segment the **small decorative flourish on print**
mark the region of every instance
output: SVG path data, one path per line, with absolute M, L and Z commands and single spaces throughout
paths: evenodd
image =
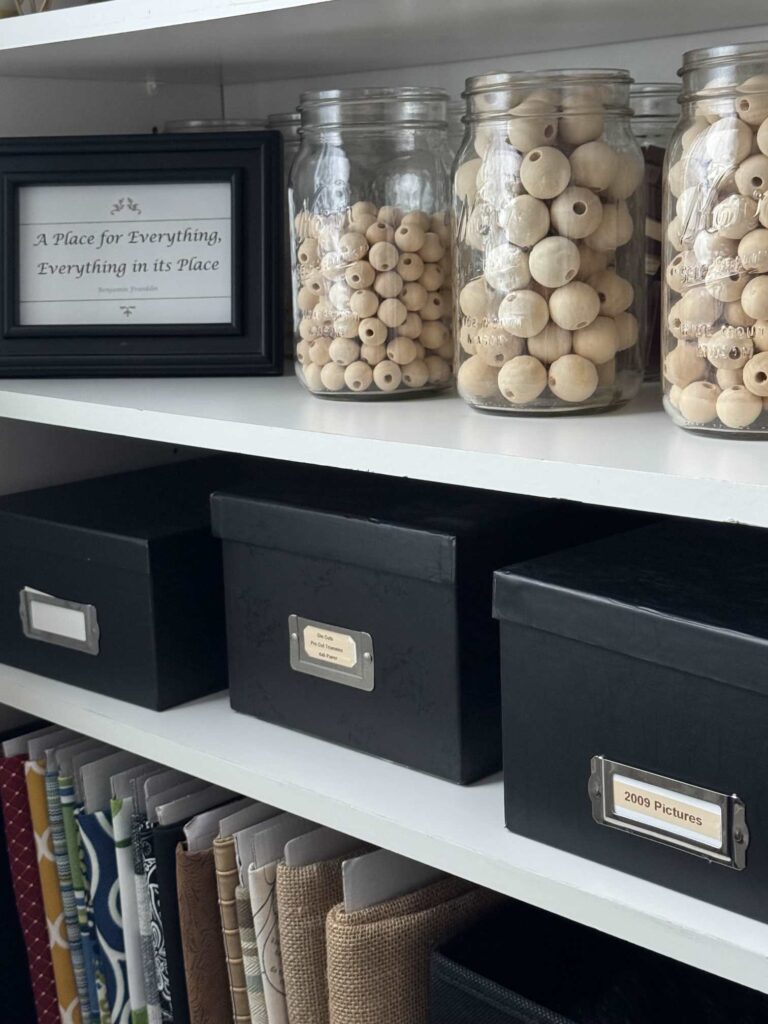
M 119 307 L 125 317 L 127 318 L 131 318 L 136 309 L 136 307 L 132 305 L 122 305 Z
M 125 210 L 141 215 L 142 211 L 138 203 L 130 197 L 122 197 L 115 202 L 112 207 L 110 213 L 112 217 Z

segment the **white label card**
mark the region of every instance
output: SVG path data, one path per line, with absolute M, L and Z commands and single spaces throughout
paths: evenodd
M 354 668 L 358 660 L 357 645 L 353 637 L 347 634 L 311 625 L 306 625 L 303 632 L 304 648 L 307 655 L 319 661 L 348 668 Z
M 648 826 L 719 851 L 723 846 L 723 812 L 719 805 L 693 797 L 686 796 L 648 783 L 642 782 L 617 774 L 613 776 L 613 795 L 614 813 L 616 817 Z
M 104 185 L 30 185 L 19 188 L 19 322 L 21 326 L 138 324 L 143 325 L 201 324 L 229 324 L 232 320 L 232 188 L 229 182 L 141 184 L 133 183 Z
M 33 630 L 83 642 L 87 641 L 86 617 L 84 612 L 79 610 L 41 602 L 31 598 L 29 602 L 30 622 Z

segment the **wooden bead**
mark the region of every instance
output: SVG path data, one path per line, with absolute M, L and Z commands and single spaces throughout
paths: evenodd
M 499 367 L 509 360 L 523 353 L 525 346 L 523 339 L 509 333 L 498 325 L 479 328 L 475 338 L 475 349 L 478 356 L 490 365 Z
M 639 324 L 637 318 L 631 312 L 623 312 L 614 317 L 616 326 L 617 336 L 617 352 L 624 351 L 636 345 L 639 339 Z
M 753 354 L 754 348 L 753 342 L 749 339 L 744 337 L 739 337 L 737 331 L 731 328 L 723 328 L 704 340 L 699 344 L 710 364 L 719 369 L 742 369 Z
M 550 211 L 544 202 L 528 195 L 521 195 L 512 199 L 501 218 L 501 225 L 509 242 L 517 246 L 526 247 L 532 246 L 546 235 L 550 226 Z
M 428 371 L 428 381 L 432 384 L 439 384 L 447 382 L 451 379 L 452 373 L 450 364 L 444 359 L 434 354 L 431 354 L 426 356 L 424 361 Z
M 429 379 L 429 371 L 425 362 L 420 359 L 416 359 L 402 367 L 402 378 L 404 383 L 411 388 L 420 388 L 425 386 Z
M 479 277 L 471 280 L 464 286 L 459 294 L 459 306 L 462 313 L 476 321 L 492 315 L 498 307 L 498 300 L 488 285 L 484 277 Z
M 341 253 L 336 251 L 326 253 L 322 258 L 320 265 L 321 274 L 325 279 L 334 281 L 343 278 L 345 274 L 347 263 Z
M 616 370 L 616 359 L 614 358 L 596 366 L 598 377 L 598 387 L 610 387 L 615 384 Z
M 763 319 L 754 321 L 749 335 L 753 343 L 756 352 L 768 351 L 768 320 Z
M 344 374 L 345 368 L 333 362 L 329 362 L 321 367 L 321 380 L 325 389 L 335 392 L 342 390 L 345 385 Z
M 404 286 L 401 295 L 401 300 L 408 311 L 415 311 L 417 312 L 423 308 L 427 301 L 428 294 L 426 289 L 422 285 L 417 282 L 410 282 Z
M 753 356 L 746 364 L 743 369 L 743 378 L 745 386 L 755 395 L 762 397 L 768 397 L 768 351 L 762 351 Z
M 336 310 L 347 310 L 352 291 L 343 279 L 335 282 L 329 289 L 328 298 L 336 316 Z
M 667 264 L 665 279 L 667 286 L 672 290 L 678 293 L 682 293 L 696 284 L 700 284 L 704 268 L 700 265 L 693 251 L 687 250 L 681 253 L 677 253 Z
M 445 248 L 437 235 L 433 232 L 426 232 L 424 238 L 424 242 L 418 251 L 419 255 L 425 263 L 430 263 L 437 262 L 445 255 Z
M 616 203 L 607 203 L 602 208 L 602 217 L 599 224 L 595 230 L 585 238 L 586 245 L 599 251 L 607 251 L 614 250 L 628 243 L 632 237 L 634 229 L 632 218 L 624 200 Z
M 423 321 L 432 321 L 439 320 L 448 314 L 450 310 L 441 292 L 432 292 L 427 294 L 427 298 L 419 313 Z
M 667 240 L 674 250 L 678 252 L 683 251 L 683 228 L 678 218 L 676 217 L 668 223 L 667 232 Z
M 580 263 L 579 251 L 574 241 L 558 236 L 553 236 L 543 239 L 534 246 L 528 258 L 528 262 L 531 276 L 539 283 L 547 287 L 556 288 L 563 286 L 576 277 Z
M 402 217 L 402 212 L 398 207 L 392 206 L 382 206 L 378 211 L 378 221 L 391 225 L 396 228 L 401 223 Z
M 469 399 L 487 399 L 498 395 L 498 370 L 487 363 L 477 355 L 473 355 L 463 362 L 459 368 L 457 379 L 458 390 L 462 397 Z
M 712 225 L 719 234 L 730 239 L 741 239 L 749 232 L 755 229 L 758 223 L 757 214 L 757 204 L 755 200 L 747 196 L 737 195 L 730 195 L 715 205 L 712 211 Z
M 559 135 L 561 140 L 569 145 L 577 146 L 599 138 L 603 134 L 604 124 L 604 115 L 598 111 L 590 112 L 564 112 L 559 122 Z
M 696 381 L 684 387 L 679 399 L 679 410 L 682 416 L 690 423 L 703 425 L 712 421 L 717 417 L 716 405 L 720 390 L 715 384 L 707 381 Z
M 360 348 L 360 344 L 352 339 L 346 338 L 337 338 L 329 345 L 329 354 L 332 361 L 342 366 L 347 366 L 354 362 L 359 358 Z
M 768 319 L 768 276 L 762 275 L 753 278 L 748 282 L 741 295 L 741 304 L 746 314 L 756 319 Z
M 596 291 L 586 283 L 573 281 L 566 285 L 555 290 L 549 299 L 549 309 L 552 320 L 560 327 L 572 331 L 586 327 L 594 321 L 599 313 L 600 301 Z
M 682 388 L 677 385 L 672 385 L 667 393 L 667 397 L 669 401 L 674 408 L 679 410 L 679 400 L 682 393 Z
M 426 232 L 417 224 L 408 224 L 402 223 L 395 231 L 394 241 L 398 248 L 403 252 L 411 252 L 416 253 L 421 249 L 425 242 Z
M 528 255 L 522 248 L 509 244 L 501 244 L 489 250 L 486 256 L 484 270 L 486 280 L 491 287 L 499 291 L 506 292 L 525 287 L 530 282 L 529 261 Z
M 738 190 L 742 195 L 749 196 L 756 199 L 768 190 L 768 157 L 758 154 L 749 157 L 738 167 L 735 173 L 735 183 Z
M 590 248 L 582 242 L 577 245 L 579 256 L 579 269 L 577 275 L 577 280 L 588 281 L 589 277 L 606 269 L 609 264 L 609 253 L 598 252 Z
M 417 354 L 417 349 L 416 344 L 413 340 L 403 336 L 398 336 L 386 344 L 386 352 L 387 358 L 399 365 L 404 365 L 409 363 L 415 359 Z
M 297 297 L 297 303 L 298 309 L 302 312 L 309 312 L 316 306 L 319 300 L 319 293 L 305 286 L 299 290 Z
M 380 242 L 393 242 L 395 229 L 392 225 L 377 219 L 366 231 L 366 239 L 371 246 Z
M 507 123 L 507 139 L 510 144 L 522 153 L 526 153 L 537 147 L 547 146 L 554 142 L 558 132 L 557 118 L 545 104 L 540 104 L 535 101 L 525 100 L 510 112 L 512 115 Z
M 697 337 L 706 333 L 706 329 L 712 326 L 719 316 L 722 308 L 721 303 L 710 294 L 705 287 L 699 286 L 688 290 L 670 309 L 668 317 L 668 328 L 675 337 Z
M 619 164 L 618 153 L 603 141 L 591 141 L 577 147 L 570 155 L 571 178 L 574 185 L 586 187 L 597 193 L 603 193 L 615 179 Z
M 405 253 L 398 259 L 397 272 L 403 280 L 408 282 L 418 280 L 422 277 L 424 270 L 424 264 L 422 259 L 415 253 Z
M 738 260 L 746 271 L 753 273 L 768 273 L 768 229 L 762 228 L 758 228 L 747 233 L 738 243 Z M 737 299 L 740 295 L 734 295 L 730 301 Z M 737 264 L 736 259 L 732 263 Z
M 604 316 L 599 316 L 588 326 L 574 331 L 572 340 L 573 350 L 576 354 L 588 359 L 596 365 L 599 365 L 613 359 L 617 351 L 617 331 L 615 322 L 612 317 Z
M 431 222 L 431 216 L 423 211 L 415 210 L 404 214 L 401 221 L 401 226 L 414 225 L 418 227 L 424 232 L 430 230 Z
M 529 354 L 548 365 L 554 362 L 562 356 L 568 354 L 572 349 L 572 334 L 550 321 L 540 333 L 527 339 L 527 346 Z
M 744 311 L 740 301 L 723 303 L 723 318 L 728 325 L 739 327 L 750 327 L 755 323 L 755 319 L 747 315 Z
M 702 230 L 695 235 L 693 247 L 694 254 L 699 264 L 706 266 L 718 258 L 731 258 L 736 256 L 738 247 L 738 240 L 726 237 L 716 231 Z
M 617 168 L 614 178 L 604 193 L 605 197 L 612 201 L 625 200 L 634 195 L 643 184 L 645 171 L 644 159 L 636 151 L 622 151 L 617 153 Z
M 467 204 L 473 203 L 477 192 L 477 176 L 482 163 L 481 158 L 474 158 L 459 166 L 456 171 L 454 179 L 454 191 L 458 200 Z
M 375 215 L 363 214 L 358 217 L 350 221 L 348 227 L 350 232 L 354 232 L 367 237 L 367 230 L 375 223 L 377 219 Z
M 363 216 L 371 216 L 376 219 L 377 213 L 377 208 L 371 201 L 358 201 L 353 204 L 350 211 L 351 219 L 356 220 Z
M 307 238 L 302 242 L 297 251 L 297 259 L 300 264 L 308 266 L 315 266 L 319 264 L 320 258 L 319 246 L 317 240 L 312 238 Z
M 378 308 L 379 302 L 378 296 L 371 290 L 363 290 L 354 292 L 350 298 L 350 310 L 362 318 L 366 318 L 374 316 Z
M 420 316 L 414 312 L 409 312 L 406 317 L 405 321 L 399 326 L 398 331 L 399 335 L 415 339 L 420 337 L 423 332 L 424 326 Z
M 605 270 L 589 277 L 588 284 L 597 292 L 600 303 L 600 313 L 605 316 L 615 317 L 629 308 L 634 300 L 634 289 L 631 283 L 617 274 L 614 270 Z
M 310 362 L 309 353 L 309 340 L 301 340 L 297 342 L 295 352 L 297 362 L 302 365 Z
M 743 384 L 743 369 L 720 368 L 716 370 L 716 381 L 719 387 L 724 390 L 734 386 Z
M 546 300 L 542 296 L 530 289 L 524 289 L 509 293 L 500 304 L 498 316 L 501 324 L 508 332 L 522 338 L 528 338 L 538 334 L 543 330 L 549 319 L 549 311 Z
M 330 344 L 329 340 L 323 337 L 317 337 L 309 340 L 309 357 L 311 362 L 321 366 L 325 365 L 331 361 L 329 352 Z
M 431 216 L 429 230 L 437 235 L 444 247 L 448 248 L 451 238 L 451 221 L 449 213 L 438 213 Z
M 375 270 L 384 272 L 394 270 L 398 263 L 400 254 L 396 246 L 390 242 L 385 242 L 381 241 L 372 245 L 368 254 L 369 261 Z
M 763 403 L 761 398 L 751 392 L 741 384 L 736 384 L 721 392 L 716 401 L 716 415 L 725 426 L 736 429 L 742 429 L 748 427 L 763 413 Z
M 387 392 L 395 391 L 400 385 L 402 381 L 402 373 L 399 365 L 387 359 L 377 364 L 374 368 L 373 372 L 375 385 L 382 391 Z
M 706 273 L 705 280 L 705 286 L 708 292 L 719 301 L 724 302 L 735 301 L 739 299 L 749 279 L 747 274 L 738 258 L 728 260 L 718 260 L 711 264 Z
M 749 78 L 737 87 L 738 93 L 745 93 L 742 97 L 736 99 L 735 110 L 740 119 L 750 126 L 757 127 L 768 117 L 768 81 L 766 75 L 757 75 Z
M 299 337 L 303 340 L 312 340 L 322 334 L 322 323 L 311 318 L 311 316 L 306 316 L 299 322 Z
M 367 253 L 369 249 L 369 244 L 364 235 L 354 232 L 347 232 L 340 238 L 339 243 L 338 250 L 345 261 L 350 262 L 362 259 Z
M 768 116 L 761 124 L 757 132 L 756 139 L 759 149 L 764 155 L 768 155 Z
M 468 324 L 464 324 L 460 327 L 458 339 L 461 349 L 465 352 L 472 355 L 476 353 L 476 343 L 475 341 L 478 329 L 472 327 Z
M 362 344 L 360 350 L 360 358 L 370 365 L 375 366 L 380 362 L 387 358 L 385 345 L 373 345 Z
M 603 208 L 598 198 L 589 190 L 572 185 L 552 202 L 550 212 L 553 227 L 560 234 L 573 239 L 580 239 L 592 235 L 599 226 L 603 217 Z
M 388 298 L 383 300 L 379 306 L 377 315 L 379 320 L 388 328 L 395 328 L 400 326 L 405 321 L 408 311 L 403 302 L 396 298 Z
M 420 342 L 424 345 L 426 349 L 435 350 L 441 347 L 449 338 L 449 330 L 447 326 L 440 321 L 431 321 L 424 324 L 419 337 Z
M 699 354 L 697 345 L 684 341 L 680 341 L 675 349 L 668 352 L 664 360 L 664 377 L 669 382 L 683 388 L 695 381 L 702 380 L 708 376 L 708 364 L 705 358 Z
M 315 272 L 306 278 L 304 286 L 318 296 L 318 299 L 324 293 L 327 286 L 326 281 L 322 274 L 319 272 Z
M 543 200 L 551 199 L 560 194 L 568 186 L 571 176 L 571 167 L 567 157 L 555 147 L 540 147 L 530 150 L 525 156 L 520 167 L 520 179 L 528 194 Z
M 377 274 L 374 284 L 374 291 L 383 298 L 396 298 L 402 291 L 404 286 L 402 278 L 394 271 L 387 271 Z
M 446 360 L 450 361 L 452 363 L 455 353 L 453 341 L 450 339 L 439 348 L 440 349 L 435 350 L 435 354 Z
M 301 375 L 304 381 L 310 390 L 314 392 L 318 392 L 324 390 L 322 382 L 322 369 L 320 366 L 310 362 L 309 364 L 303 366 Z
M 736 166 L 742 163 L 751 153 L 753 135 L 749 126 L 736 117 L 725 117 L 710 126 L 704 138 L 704 151 L 709 160 L 716 162 L 720 166 Z
M 547 372 L 543 364 L 537 359 L 529 355 L 518 355 L 504 364 L 499 372 L 498 381 L 498 388 L 506 400 L 515 405 L 523 405 L 532 402 L 541 395 L 547 385 Z
M 370 288 L 374 281 L 377 273 L 368 261 L 360 260 L 352 263 L 345 271 L 345 281 L 353 290 L 361 290 Z
M 336 337 L 353 339 L 357 338 L 359 329 L 360 317 L 353 313 L 343 313 L 334 319 L 333 324 L 333 333 Z
M 419 341 L 414 341 L 414 345 L 416 353 L 415 359 L 424 359 L 426 355 L 426 350 L 423 344 Z
M 368 345 L 383 345 L 387 338 L 387 328 L 383 322 L 378 317 L 369 317 L 361 320 L 358 334 L 361 341 Z
M 370 365 L 364 361 L 356 361 L 347 366 L 344 372 L 344 383 L 351 391 L 362 392 L 369 388 L 373 380 L 373 371 Z
M 418 279 L 419 283 L 428 291 L 437 291 L 442 288 L 445 282 L 445 276 L 443 271 L 438 264 L 433 263 L 425 266 L 423 272 Z
M 579 403 L 588 400 L 594 393 L 598 385 L 598 371 L 592 362 L 576 354 L 572 353 L 563 356 L 554 362 L 549 369 L 548 380 L 549 387 L 555 396 L 568 403 Z

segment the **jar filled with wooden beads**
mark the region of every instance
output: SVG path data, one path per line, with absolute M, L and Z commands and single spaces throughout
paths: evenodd
M 292 167 L 289 187 L 294 265 L 294 305 L 298 325 L 295 350 L 297 374 L 304 385 L 314 394 L 348 398 L 399 397 L 444 389 L 452 384 L 454 347 L 451 327 L 450 168 L 446 115 L 448 96 L 442 90 L 405 87 L 320 91 L 301 96 L 301 146 Z
M 468 131 L 456 161 L 454 197 L 456 244 L 455 283 L 457 293 L 458 383 L 459 393 L 475 407 L 514 413 L 574 413 L 607 409 L 623 404 L 637 394 L 643 375 L 644 285 L 644 224 L 643 158 L 630 126 L 629 73 L 615 70 L 581 70 L 531 74 L 489 74 L 467 80 L 466 94 Z
M 683 57 L 682 116 L 669 147 L 665 171 L 664 246 L 665 282 L 662 312 L 664 406 L 677 424 L 687 429 L 739 436 L 768 436 L 768 105 L 768 43 L 732 45 L 693 51 Z

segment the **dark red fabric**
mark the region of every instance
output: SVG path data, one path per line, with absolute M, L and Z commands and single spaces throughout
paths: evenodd
M 37 862 L 35 840 L 30 816 L 24 772 L 25 756 L 0 758 L 0 798 L 2 802 L 6 841 L 17 909 L 21 923 L 29 964 L 38 1024 L 60 1024 L 59 1010 Z

